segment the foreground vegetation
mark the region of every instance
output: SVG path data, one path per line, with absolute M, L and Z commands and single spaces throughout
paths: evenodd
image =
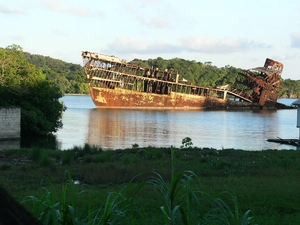
M 64 151 L 59 151 L 43 149 L 25 149 L 5 151 L 1 152 L 1 185 L 34 215 L 46 224 L 182 224 L 300 224 L 300 196 L 299 187 L 300 165 L 300 152 L 291 150 L 246 151 L 230 149 L 219 150 L 192 148 L 187 141 L 182 149 L 158 148 L 139 148 L 135 146 L 131 149 L 108 151 L 104 151 L 100 148 L 87 145 Z

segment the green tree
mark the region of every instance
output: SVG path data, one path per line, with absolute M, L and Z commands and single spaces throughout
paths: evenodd
M 288 97 L 295 98 L 299 98 L 300 94 L 300 80 L 294 81 L 296 80 L 286 79 L 281 81 L 281 87 L 282 87 L 279 93 L 282 97 Z
M 62 94 L 58 86 L 53 82 L 46 80 L 46 75 L 40 70 L 26 60 L 21 47 L 17 45 L 11 45 L 4 49 L 0 49 L 0 97 L 0 106 L 15 106 L 21 108 L 21 135 L 46 135 L 56 131 L 62 127 L 61 117 L 64 109 L 63 104 L 59 102 L 59 98 L 61 98 Z
M 17 45 L 11 45 L 5 49 L 1 49 L 0 54 L 1 74 L 0 81 L 0 85 L 4 86 L 12 92 L 16 94 L 23 94 L 27 92 L 29 87 L 33 85 L 35 80 L 37 82 L 44 80 L 45 76 L 40 71 L 36 70 L 35 66 L 27 62 L 24 58 L 23 52 L 21 47 Z
M 61 60 L 52 58 L 48 56 L 47 57 L 40 55 L 35 55 L 28 53 L 24 53 L 27 60 L 38 68 L 42 70 L 43 74 L 45 74 L 47 80 L 51 80 L 55 82 L 55 84 L 59 87 L 63 94 L 66 93 L 89 94 L 88 82 L 84 74 L 83 67 L 79 65 L 65 62 Z

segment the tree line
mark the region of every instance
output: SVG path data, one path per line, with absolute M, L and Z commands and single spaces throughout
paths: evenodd
M 48 56 L 36 55 L 37 54 L 23 53 L 27 61 L 34 65 L 41 70 L 43 74 L 45 74 L 47 80 L 51 80 L 56 85 L 60 88 L 61 92 L 65 94 L 88 94 L 89 92 L 88 84 L 86 78 L 84 74 L 83 68 L 81 65 L 70 63 L 65 62 L 61 60 L 52 58 Z
M 168 60 L 159 57 L 156 59 L 147 59 L 149 60 L 134 59 L 131 63 L 139 64 L 139 65 L 147 67 L 156 67 L 161 68 L 174 69 L 178 70 L 181 76 L 188 80 L 193 84 L 206 87 L 210 87 L 214 88 L 218 86 L 221 86 L 229 84 L 232 90 L 233 89 L 243 90 L 247 88 L 240 82 L 244 79 L 241 73 L 243 73 L 246 69 L 237 68 L 229 65 L 220 68 L 215 66 L 210 62 L 197 62 L 193 60 L 192 61 L 178 58 L 175 58 Z M 281 89 L 277 90 L 277 92 L 281 98 L 300 98 L 300 80 L 281 79 Z
M 246 88 L 239 81 L 244 78 L 239 74 L 245 70 L 245 69 L 238 68 L 228 65 L 221 67 L 214 66 L 211 62 L 198 62 L 194 60 L 187 60 L 179 58 L 165 59 L 158 57 L 155 59 L 142 60 L 140 59 L 135 59 L 130 62 L 144 67 L 165 69 L 172 70 L 177 70 L 183 78 L 187 79 L 191 84 L 207 87 L 215 88 L 215 87 L 229 84 L 232 89 L 237 89 L 242 90 Z M 82 66 L 77 64 L 68 63 L 58 59 L 54 59 L 48 56 L 36 55 L 25 53 L 25 56 L 27 60 L 41 70 L 48 80 L 52 80 L 60 89 L 65 94 L 89 94 L 88 84 Z M 280 96 L 284 98 L 289 97 L 300 97 L 300 80 L 282 79 L 281 82 L 281 89 L 277 91 Z

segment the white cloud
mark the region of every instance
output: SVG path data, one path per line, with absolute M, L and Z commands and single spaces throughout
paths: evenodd
M 283 60 L 293 60 L 297 59 L 297 61 L 300 57 L 300 53 L 298 51 L 294 52 L 292 52 L 294 51 L 290 52 L 285 55 L 284 54 Z
M 136 17 L 139 22 L 147 27 L 152 28 L 167 28 L 172 27 L 171 23 L 170 22 L 166 16 L 162 16 L 158 15 L 153 17 L 150 17 L 148 18 L 141 14 L 140 14 Z
M 218 40 L 212 38 L 208 36 L 194 36 L 180 39 L 176 44 L 172 44 L 161 40 L 157 40 L 152 42 L 130 37 L 126 37 L 118 38 L 108 45 L 108 50 L 121 53 L 133 53 L 147 54 L 154 53 L 158 54 L 165 53 L 196 52 L 200 53 L 217 54 L 224 54 L 247 51 L 253 49 L 257 49 L 268 48 L 272 47 L 262 43 L 253 41 L 233 39 L 234 38 L 225 38 Z
M 184 38 L 180 40 L 180 45 L 183 50 L 190 52 L 198 52 L 211 54 L 215 53 L 220 54 L 224 54 L 237 52 L 241 52 L 253 49 L 262 48 L 269 48 L 271 47 L 263 43 L 247 40 L 243 40 L 235 39 L 227 37 L 219 40 L 211 38 L 211 37 L 203 35 L 204 36 L 196 36 L 192 37 Z
M 20 35 L 15 35 L 11 36 L 11 39 L 15 41 L 22 41 L 26 39 L 24 36 Z
M 69 33 L 68 33 L 64 30 L 59 29 L 55 28 L 50 28 L 51 31 L 56 34 L 62 36 L 69 36 Z
M 122 37 L 114 40 L 113 42 L 108 45 L 108 49 L 111 51 L 122 53 L 131 53 L 133 52 L 142 54 L 146 54 L 159 52 L 164 53 L 174 52 L 176 46 L 171 45 L 163 41 L 159 40 L 152 42 L 140 40 L 136 39 L 138 38 L 126 37 Z
M 4 14 L 25 14 L 25 11 L 24 11 L 20 9 L 14 8 L 9 8 L 3 5 L 0 5 L 0 15 L 1 13 Z
M 144 26 L 148 28 L 155 28 L 162 29 L 169 28 L 173 27 L 174 16 L 172 19 L 172 16 L 177 15 L 179 14 L 174 10 L 172 6 L 168 4 L 163 4 L 163 1 L 153 0 L 142 0 L 144 1 L 139 1 L 135 3 L 131 3 L 125 2 L 124 4 L 124 8 L 126 8 L 129 16 L 133 16 L 137 22 Z
M 90 14 L 90 10 L 88 8 L 84 7 L 70 7 L 63 5 L 61 0 L 41 0 L 41 3 L 47 7 L 50 10 L 61 13 L 67 13 L 78 16 L 86 16 Z
M 291 47 L 294 48 L 300 48 L 300 33 L 295 33 L 297 32 L 293 33 L 290 35 L 291 39 Z

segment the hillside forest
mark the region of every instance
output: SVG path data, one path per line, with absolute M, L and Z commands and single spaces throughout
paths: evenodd
M 212 62 L 197 62 L 193 60 L 187 60 L 179 58 L 165 59 L 158 57 L 154 59 L 143 60 L 139 59 L 135 59 L 129 63 L 139 64 L 140 66 L 152 68 L 169 69 L 169 70 L 174 69 L 179 71 L 180 75 L 193 84 L 206 87 L 215 87 L 223 85 L 230 84 L 231 88 L 244 89 L 238 85 L 242 85 L 238 81 L 240 77 L 239 73 L 244 70 L 250 68 L 236 68 L 233 66 L 227 65 L 223 67 L 219 68 L 213 65 Z M 48 56 L 37 55 L 24 52 L 25 58 L 32 64 L 33 64 L 45 74 L 47 79 L 53 81 L 60 89 L 63 94 L 89 94 L 88 84 L 82 66 L 77 64 L 68 63 L 58 59 L 54 59 Z M 281 84 L 281 89 L 277 91 L 282 98 L 300 98 L 300 80 L 282 79 Z M 284 75 L 284 69 L 283 71 L 283 77 Z

